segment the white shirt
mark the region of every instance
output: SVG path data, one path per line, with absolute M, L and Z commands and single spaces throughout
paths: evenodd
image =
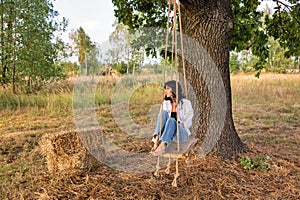
M 191 102 L 187 99 L 182 99 L 179 101 L 178 108 L 178 113 L 179 121 L 184 123 L 184 127 L 187 131 L 189 135 L 191 134 L 190 130 L 189 130 L 192 125 L 192 120 L 194 113 Z M 171 116 L 172 106 L 171 102 L 168 100 L 164 100 L 163 103 L 163 110 L 165 110 L 168 112 L 169 116 Z

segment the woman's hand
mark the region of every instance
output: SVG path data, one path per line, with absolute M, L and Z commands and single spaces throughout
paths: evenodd
M 177 112 L 177 100 L 176 102 L 177 99 L 172 96 L 171 95 L 172 101 L 172 112 Z

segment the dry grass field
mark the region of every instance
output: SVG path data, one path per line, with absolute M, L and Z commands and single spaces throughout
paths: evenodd
M 174 176 L 163 174 L 154 178 L 153 173 L 133 174 L 117 171 L 102 165 L 92 171 L 86 170 L 77 170 L 67 173 L 53 175 L 48 172 L 46 159 L 41 153 L 39 142 L 42 135 L 75 129 L 72 113 L 72 90 L 65 86 L 56 86 L 62 88 L 57 92 L 48 91 L 35 97 L 19 96 L 11 96 L 4 92 L 0 93 L 1 116 L 0 121 L 0 199 L 299 199 L 300 192 L 300 74 L 262 74 L 259 80 L 252 75 L 231 75 L 234 122 L 239 135 L 250 150 L 241 157 L 254 160 L 267 155 L 270 159 L 266 161 L 268 169 L 260 170 L 256 168 L 244 169 L 240 161 L 222 160 L 214 155 L 201 158 L 191 154 L 189 168 L 183 159 L 179 161 L 180 173 L 177 188 L 170 186 Z M 109 95 L 112 91 L 112 83 L 105 83 L 111 86 L 104 86 L 99 88 L 100 92 L 96 94 L 97 106 L 97 115 L 101 126 L 111 137 L 115 137 L 125 149 L 133 151 L 149 151 L 151 143 L 147 141 L 128 144 L 128 138 L 114 123 L 109 99 Z M 144 121 L 150 120 L 147 116 L 150 104 L 146 106 L 146 111 L 140 110 L 142 106 L 131 107 L 131 114 L 137 119 Z M 145 92 L 159 102 L 160 93 L 150 85 Z M 15 100 L 15 104 L 5 103 Z M 139 98 L 138 93 L 132 100 Z

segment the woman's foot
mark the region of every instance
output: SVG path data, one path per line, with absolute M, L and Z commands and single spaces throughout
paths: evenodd
M 158 147 L 158 143 L 154 143 L 153 148 L 152 147 L 151 152 L 154 152 Z
M 151 148 L 151 152 L 153 152 L 157 149 L 159 145 L 158 146 L 159 141 L 159 137 L 156 135 L 155 135 L 152 140 L 154 144 L 152 150 Z
M 155 156 L 158 156 L 164 153 L 165 153 L 166 145 L 166 143 L 165 142 L 161 142 L 160 144 L 155 150 L 152 154 Z

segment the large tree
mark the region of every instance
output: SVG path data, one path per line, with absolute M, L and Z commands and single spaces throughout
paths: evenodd
M 225 123 L 218 141 L 214 149 L 218 154 L 226 158 L 237 157 L 239 153 L 245 149 L 244 145 L 237 134 L 234 124 L 232 114 L 232 103 L 230 79 L 229 64 L 229 53 L 232 48 L 238 51 L 251 48 L 252 52 L 260 57 L 260 62 L 257 63 L 256 67 L 259 71 L 266 61 L 268 55 L 267 40 L 269 35 L 279 38 L 280 43 L 289 49 L 289 55 L 299 55 L 300 36 L 299 32 L 300 28 L 296 18 L 299 16 L 300 5 L 296 3 L 297 1 L 290 0 L 288 5 L 286 2 L 276 1 L 278 5 L 272 18 L 267 18 L 266 23 L 266 28 L 262 30 L 262 14 L 256 10 L 261 1 L 255 0 L 180 0 L 181 4 L 182 23 L 183 33 L 187 36 L 191 38 L 204 48 L 212 59 L 221 75 L 226 92 L 225 99 L 227 106 Z M 119 21 L 127 25 L 133 29 L 143 27 L 166 27 L 168 17 L 167 14 L 168 0 L 112 0 L 115 6 L 115 15 Z M 209 81 L 203 79 L 191 63 L 187 63 L 186 72 L 186 76 L 194 91 L 200 105 L 197 111 L 202 113 L 199 119 L 200 125 L 196 131 L 199 138 L 203 138 L 211 121 L 212 105 L 208 85 L 215 83 L 214 77 L 210 77 Z M 223 123 L 215 120 L 213 124 Z

